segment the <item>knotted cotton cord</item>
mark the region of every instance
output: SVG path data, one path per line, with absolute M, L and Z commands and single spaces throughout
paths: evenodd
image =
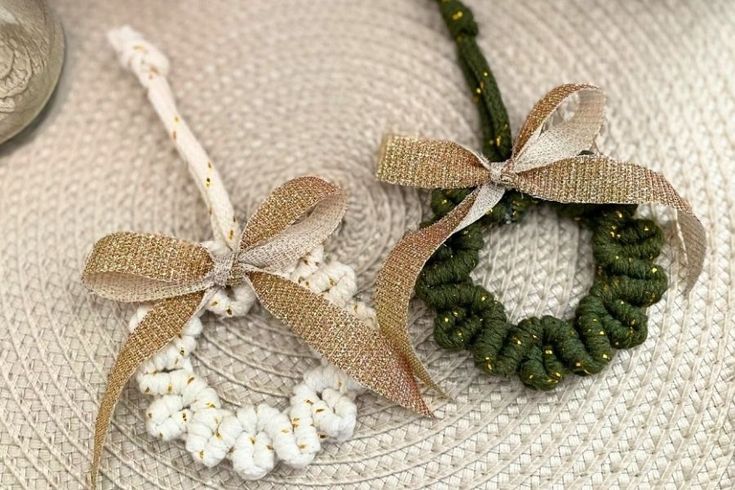
M 280 410 L 267 404 L 243 406 L 234 411 L 226 408 L 215 390 L 201 377 L 196 375 L 190 358 L 203 327 L 200 317 L 206 310 L 226 318 L 246 315 L 257 300 L 248 284 L 228 289 L 219 288 L 214 291 L 205 307 L 190 320 L 182 335 L 142 365 L 136 376 L 140 392 L 154 397 L 146 411 L 146 428 L 149 433 L 164 440 L 182 439 L 195 460 L 209 467 L 229 458 L 235 471 L 248 480 L 262 478 L 280 461 L 299 469 L 312 462 L 324 439 L 330 438 L 342 441 L 351 438 L 356 422 L 355 397 L 365 390 L 341 371 L 325 362 L 305 373 L 302 381 L 293 388 L 287 409 Z M 127 26 L 110 32 L 108 38 L 118 54 L 121 64 L 132 71 L 147 90 L 148 97 L 194 179 L 210 212 L 214 241 L 203 244 L 217 257 L 236 247 L 240 232 L 231 201 L 212 162 L 177 110 L 171 89 L 166 79 L 170 64 L 164 55 L 138 33 Z M 355 273 L 351 267 L 336 261 L 325 259 L 322 246 L 313 250 L 290 268 L 282 272 L 284 276 L 324 296 L 337 305 L 350 307 L 357 316 L 374 325 L 375 314 L 372 309 L 354 300 L 357 289 Z M 129 328 L 133 331 L 151 307 L 142 304 L 131 318 Z

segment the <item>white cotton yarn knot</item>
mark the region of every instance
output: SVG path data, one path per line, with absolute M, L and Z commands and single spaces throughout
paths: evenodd
M 247 282 L 228 288 L 226 286 L 229 276 L 234 255 L 231 249 L 224 243 L 220 241 L 208 241 L 201 244 L 210 252 L 215 262 L 214 281 L 217 286 L 212 292 L 208 302 L 205 306 L 207 310 L 224 317 L 245 315 L 257 300 L 254 291 Z
M 151 73 L 166 76 L 168 73 L 170 65 L 166 56 L 157 48 L 143 38 L 141 34 L 126 25 L 108 32 L 107 37 L 117 53 L 121 64 L 137 74 L 141 84 L 147 88 L 152 77 L 141 76 L 142 73 Z

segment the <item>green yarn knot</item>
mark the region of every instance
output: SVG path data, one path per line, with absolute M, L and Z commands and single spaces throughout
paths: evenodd
M 478 32 L 478 27 L 474 19 L 473 13 L 465 5 L 458 1 L 454 0 L 439 0 L 439 5 L 440 11 L 451 34 L 455 38 L 465 35 L 468 36 L 476 36 Z

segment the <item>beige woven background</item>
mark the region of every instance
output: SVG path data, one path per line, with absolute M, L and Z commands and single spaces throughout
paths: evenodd
M 454 50 L 432 0 L 317 1 L 56 1 L 55 5 L 67 30 L 68 52 L 61 88 L 40 129 L 0 150 L 0 487 L 75 488 L 82 486 L 90 457 L 93 418 L 107 371 L 124 335 L 131 308 L 92 298 L 78 282 L 85 252 L 101 234 L 122 229 L 163 232 L 194 240 L 208 239 L 208 221 L 195 189 L 133 77 L 119 68 L 104 38 L 105 30 L 129 22 L 171 56 L 171 78 L 181 109 L 218 164 L 239 212 L 244 215 L 270 188 L 292 176 L 314 172 L 341 182 L 351 190 L 351 210 L 332 250 L 358 269 L 367 296 L 380 260 L 406 229 L 419 223 L 425 196 L 376 183 L 372 177 L 377 146 L 384 130 L 401 130 L 451 138 L 477 146 L 477 117 L 455 61 Z M 516 381 L 484 377 L 465 355 L 442 352 L 431 340 L 431 319 L 417 302 L 413 336 L 432 373 L 457 396 L 454 401 L 432 398 L 440 421 L 420 420 L 370 395 L 361 398 L 355 439 L 330 446 L 304 472 L 280 468 L 251 488 L 342 487 L 652 487 L 730 488 L 734 485 L 735 333 L 733 326 L 735 266 L 735 3 L 728 1 L 651 2 L 470 0 L 481 26 L 480 43 L 490 57 L 516 129 L 535 99 L 558 82 L 593 81 L 609 92 L 609 125 L 600 147 L 617 158 L 633 158 L 663 172 L 692 202 L 709 231 L 709 253 L 702 278 L 688 300 L 682 296 L 682 271 L 676 247 L 667 247 L 661 262 L 672 278 L 672 289 L 651 311 L 649 340 L 636 350 L 620 352 L 602 375 L 566 381 L 553 393 L 533 393 Z M 530 314 L 569 315 L 591 281 L 590 236 L 544 209 L 532 213 L 522 225 L 492 231 L 476 277 L 503 299 L 514 320 Z M 247 400 L 283 404 L 290 388 L 313 359 L 298 340 L 263 312 L 234 322 L 210 320 L 194 359 L 200 372 L 234 405 Z M 130 386 L 117 410 L 103 466 L 104 488 L 240 488 L 244 483 L 224 464 L 211 470 L 194 465 L 180 443 L 160 443 L 146 434 L 142 417 L 145 400 Z M 671 213 L 655 208 L 652 212 L 671 234 Z

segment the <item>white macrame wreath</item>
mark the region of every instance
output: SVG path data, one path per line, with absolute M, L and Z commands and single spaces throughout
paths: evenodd
M 146 428 L 149 433 L 166 441 L 182 439 L 194 459 L 210 468 L 229 458 L 235 471 L 246 479 L 259 479 L 272 470 L 279 461 L 295 468 L 302 468 L 311 463 L 326 439 L 347 440 L 352 436 L 356 422 L 355 397 L 365 390 L 347 375 L 325 361 L 304 374 L 303 381 L 294 387 L 288 408 L 280 410 L 267 404 L 245 406 L 234 411 L 226 408 L 215 390 L 201 377 L 195 373 L 190 358 L 203 327 L 200 317 L 207 311 L 226 318 L 246 315 L 257 299 L 248 285 L 216 290 L 210 302 L 189 321 L 182 335 L 141 366 L 135 377 L 140 391 L 153 398 L 146 412 Z M 210 210 L 214 240 L 203 244 L 215 255 L 233 245 L 239 236 L 234 218 L 234 209 L 214 165 L 177 110 L 171 90 L 166 78 L 170 63 L 161 52 L 130 27 L 126 26 L 109 32 L 108 37 L 124 67 L 132 71 L 147 90 L 148 97 L 185 162 Z M 287 270 L 282 271 L 284 276 L 324 296 L 337 305 L 349 308 L 369 324 L 376 325 L 373 309 L 353 299 L 357 291 L 355 273 L 351 267 L 325 257 L 323 247 L 317 247 Z M 150 309 L 150 304 L 138 307 L 129 324 L 131 333 Z

